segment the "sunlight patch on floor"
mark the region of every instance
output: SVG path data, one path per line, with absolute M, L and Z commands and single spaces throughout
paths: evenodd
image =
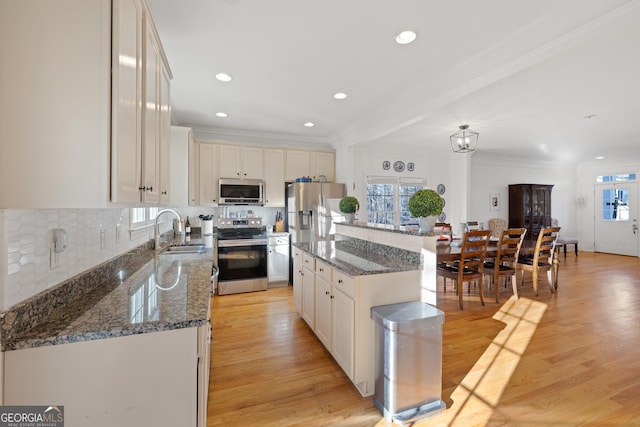
M 499 401 L 547 308 L 546 304 L 524 298 L 516 299 L 512 296 L 493 317 L 506 325 L 483 354 L 451 395 L 452 405 L 439 415 L 432 418 L 428 418 L 414 424 L 415 427 L 438 426 L 483 426 L 488 423 L 495 407 Z

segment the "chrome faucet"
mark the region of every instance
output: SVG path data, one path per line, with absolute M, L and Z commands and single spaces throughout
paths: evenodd
M 183 220 L 178 212 L 172 209 L 163 209 L 158 212 L 155 218 L 154 229 L 154 247 L 157 252 L 161 249 L 160 244 L 160 237 L 158 221 L 159 217 L 164 213 L 168 212 L 173 213 L 176 217 L 179 223 Z

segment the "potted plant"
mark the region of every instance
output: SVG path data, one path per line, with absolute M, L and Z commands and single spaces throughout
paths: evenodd
M 360 206 L 357 198 L 352 196 L 346 196 L 341 199 L 339 203 L 339 208 L 341 212 L 345 214 L 345 219 L 347 223 L 353 223 L 355 215 L 355 212 L 357 212 Z
M 408 209 L 412 216 L 419 219 L 420 227 L 420 232 L 432 232 L 437 221 L 438 216 L 442 213 L 444 205 L 444 201 L 436 191 L 429 189 L 423 189 L 417 191 L 409 198 Z

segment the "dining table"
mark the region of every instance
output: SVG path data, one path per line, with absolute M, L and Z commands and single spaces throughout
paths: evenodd
M 436 247 L 437 263 L 459 261 L 461 250 L 461 240 L 455 238 L 452 240 L 445 239 L 438 241 Z M 495 239 L 491 239 L 488 244 L 485 258 L 495 258 L 498 254 L 499 240 Z M 536 241 L 525 239 L 522 244 L 520 251 L 520 255 L 533 254 L 535 249 Z

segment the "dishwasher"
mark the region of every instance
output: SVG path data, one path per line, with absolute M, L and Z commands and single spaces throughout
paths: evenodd
M 279 233 L 276 235 L 268 235 L 268 249 L 267 253 L 268 263 L 268 267 L 267 271 L 268 275 L 268 286 L 273 287 L 284 286 L 288 285 L 289 275 L 289 233 Z

